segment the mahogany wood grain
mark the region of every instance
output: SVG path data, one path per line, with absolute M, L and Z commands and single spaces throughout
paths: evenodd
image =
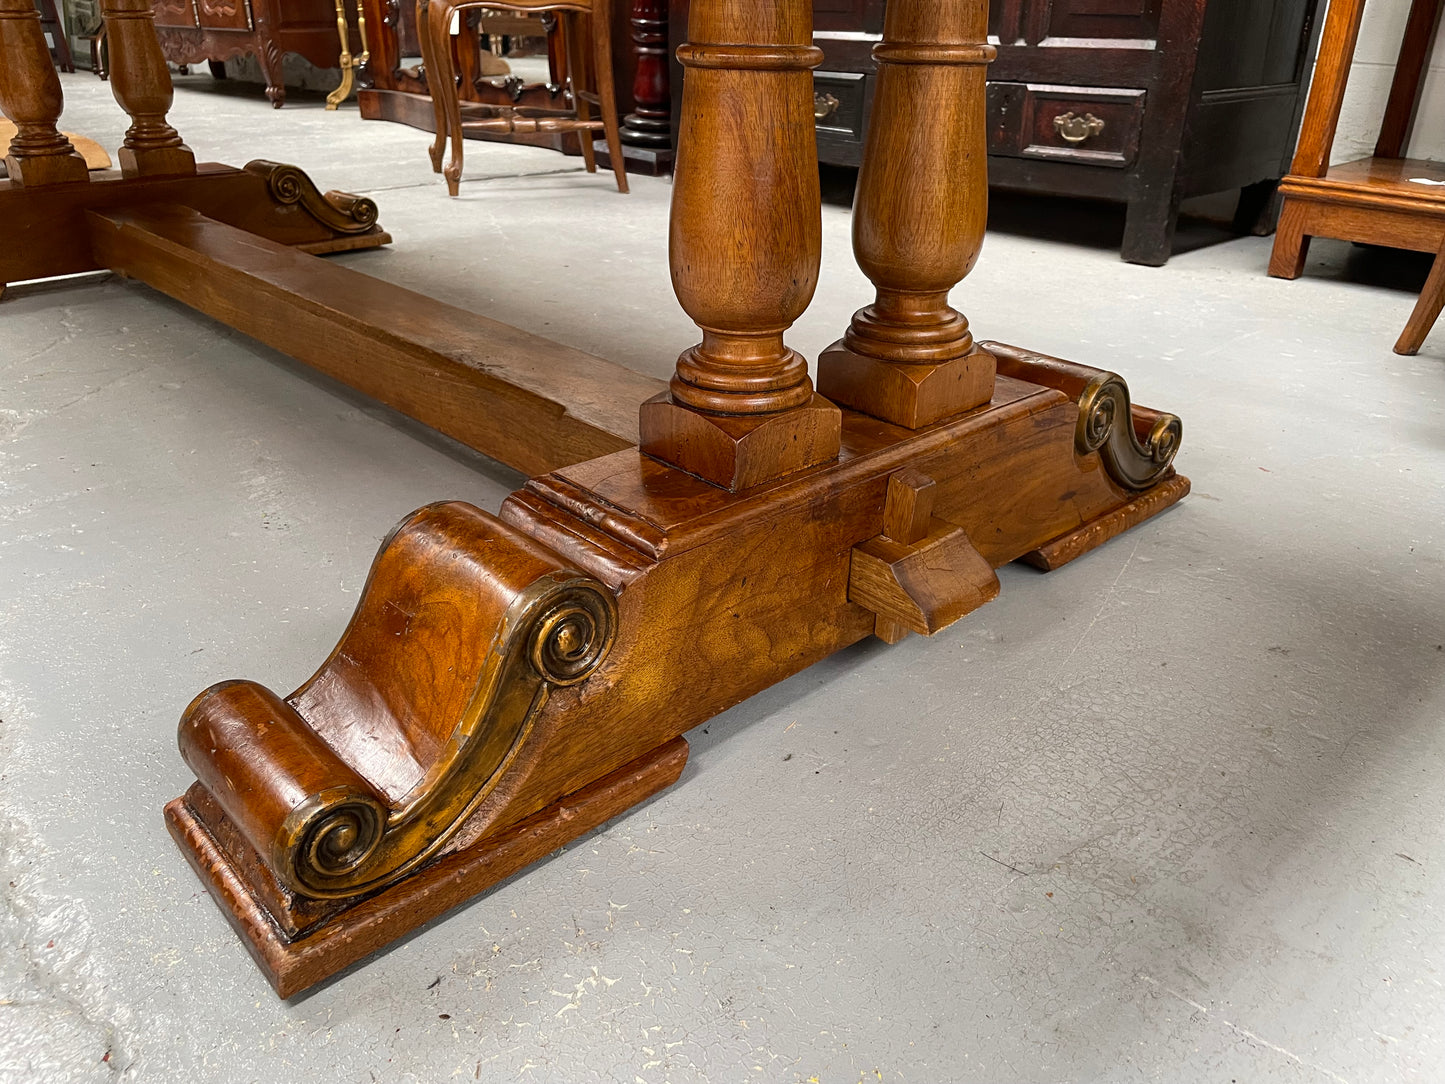
M 629 0 L 628 12 L 632 33 L 633 50 L 636 61 L 632 93 L 636 108 L 623 118 L 621 136 L 624 143 L 645 148 L 670 149 L 672 141 L 671 122 L 671 94 L 668 57 L 668 10 L 666 0 Z
M 33 0 L 0 0 L 0 110 L 18 129 L 3 157 L 11 184 L 18 186 L 41 186 L 89 181 L 86 163 L 56 126 L 64 108 L 62 92 Z
M 975 346 L 967 320 L 949 305 L 949 293 L 972 267 L 981 248 L 987 217 L 987 153 L 983 126 L 968 121 L 984 112 L 986 66 L 996 53 L 987 43 L 987 0 L 894 0 L 887 11 L 883 40 L 874 50 L 878 71 L 873 115 L 854 208 L 853 241 L 859 265 L 878 288 L 875 303 L 857 313 L 844 339 L 825 352 L 819 362 L 820 391 L 842 405 L 915 429 L 988 402 L 993 392 L 994 360 Z
M 658 382 L 606 361 L 336 265 L 325 263 L 186 209 L 160 207 L 96 214 L 93 236 L 99 262 L 138 279 L 519 470 L 533 474 L 636 444 L 636 402 L 657 391 Z
M 155 30 L 155 17 L 149 0 L 100 0 L 107 34 L 110 82 L 116 101 L 132 119 L 118 154 L 121 171 L 125 177 L 146 177 L 195 174 L 195 157 L 166 119 L 173 100 L 173 85 Z

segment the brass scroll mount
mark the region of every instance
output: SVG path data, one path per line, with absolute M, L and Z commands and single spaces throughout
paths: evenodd
M 468 504 L 452 503 L 426 507 L 405 521 L 384 544 L 352 623 L 332 656 L 306 684 L 285 699 L 250 681 L 223 682 L 198 696 L 181 719 L 181 754 L 235 827 L 287 891 L 312 900 L 348 900 L 392 884 L 447 848 L 512 764 L 549 697 L 586 681 L 605 662 L 616 632 L 619 614 L 611 591 L 543 546 Z
M 1103 119 L 1091 113 L 1086 113 L 1082 118 L 1071 111 L 1054 117 L 1054 127 L 1065 141 L 1071 144 L 1081 144 L 1104 131 L 1106 124 Z
M 820 93 L 814 94 L 814 114 L 815 122 L 820 124 L 835 116 L 842 103 L 833 93 Z
M 1025 380 L 1063 392 L 1079 405 L 1075 434 L 1075 451 L 1083 457 L 1097 452 L 1110 478 L 1125 490 L 1141 492 L 1167 480 L 1182 440 L 1183 426 L 1178 416 L 1133 406 L 1127 385 L 1121 376 L 990 340 L 979 344 L 996 358 L 999 375 Z

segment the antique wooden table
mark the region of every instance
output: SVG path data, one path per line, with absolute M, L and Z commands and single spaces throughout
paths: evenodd
M 984 0 L 894 0 L 877 49 L 878 86 L 855 212 L 855 251 L 877 294 L 819 361 L 817 385 L 784 336 L 812 299 L 820 264 L 821 220 L 811 70 L 818 62 L 808 0 L 710 0 L 693 8 L 669 256 L 678 299 L 702 330 L 668 384 L 326 262 L 317 253 L 386 243 L 371 201 L 317 190 L 300 170 L 271 163 L 199 166 L 166 119 L 172 92 L 146 0 L 104 0 L 116 99 L 132 118 L 115 172 L 92 177 L 57 127 L 62 98 L 31 0 L 0 0 L 0 110 L 16 124 L 0 206 L 12 243 L 0 248 L 0 283 L 109 267 L 136 278 L 534 476 L 495 515 L 455 502 L 421 508 L 387 538 L 340 645 L 303 687 L 284 697 L 246 680 L 205 690 L 182 714 L 179 745 L 198 782 L 165 808 L 172 835 L 281 996 L 293 995 L 492 885 L 679 778 L 691 727 L 857 640 L 937 633 L 998 594 L 997 566 L 1020 558 L 1052 570 L 1181 499 L 1189 485 L 1171 467 L 1182 433 L 1178 418 L 1133 406 L 1118 375 L 975 338 L 948 293 L 971 269 L 983 239 L 986 197 Z

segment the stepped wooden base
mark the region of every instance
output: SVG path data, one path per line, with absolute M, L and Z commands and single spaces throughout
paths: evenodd
M 1189 486 L 1168 467 L 1179 436 L 1178 421 L 1131 405 L 1117 376 L 997 344 L 986 346 L 1008 362 L 989 404 L 915 432 L 853 411 L 841 411 L 841 451 L 836 460 L 734 493 L 630 448 L 535 477 L 504 503 L 499 518 L 456 504 L 417 514 L 435 525 L 425 546 L 415 547 L 405 526 L 382 551 L 348 635 L 363 646 L 338 648 L 364 697 L 352 698 L 322 672 L 272 710 L 288 736 L 312 729 L 324 745 L 298 763 L 352 762 L 366 779 L 355 785 L 417 801 L 413 776 L 349 751 L 394 748 L 397 733 L 501 735 L 508 708 L 443 718 L 386 715 L 385 704 L 416 704 L 417 659 L 425 657 L 429 703 L 476 704 L 473 694 L 447 694 L 447 682 L 478 689 L 476 645 L 489 641 L 485 628 L 455 634 L 422 617 L 474 579 L 477 591 L 516 576 L 523 550 L 616 597 L 615 632 L 604 661 L 582 683 L 556 689 L 492 747 L 499 766 L 446 844 L 455 854 L 399 875 L 381 892 L 354 899 L 308 895 L 278 858 L 261 858 L 250 840 L 300 839 L 289 825 L 331 790 L 275 789 L 264 781 L 301 771 L 277 741 L 273 755 L 252 707 L 241 730 L 214 729 L 195 741 L 197 714 L 212 712 L 214 693 L 196 699 L 182 727 L 188 763 L 207 781 L 244 779 L 226 800 L 250 826 L 233 823 L 200 784 L 167 810 L 173 833 L 279 991 L 296 993 L 541 856 L 560 842 L 670 782 L 682 767 L 677 742 L 688 729 L 863 638 L 936 633 L 991 600 L 1000 590 L 993 568 L 1022 557 L 1053 568 L 1180 500 Z M 542 825 L 581 802 L 568 833 Z M 515 658 L 523 648 L 500 639 L 488 657 Z M 498 638 L 528 627 L 508 619 L 496 626 Z
M 1120 508 L 1056 539 L 1022 556 L 1020 560 L 1044 571 L 1053 571 L 1093 550 L 1127 530 L 1159 514 L 1187 496 L 1191 489 L 1190 479 L 1171 473 L 1164 481 Z
M 164 808 L 167 825 L 177 844 L 280 997 L 288 998 L 326 979 L 399 937 L 431 921 L 677 781 L 685 765 L 689 746 L 680 737 L 495 835 L 432 862 L 401 883 L 332 914 L 323 929 L 295 938 L 288 937 L 262 899 L 247 884 L 264 875 L 264 865 L 253 851 L 235 857 L 217 841 L 217 834 L 229 831 L 222 814 L 199 783 Z M 272 909 L 280 897 L 272 882 Z
M 816 393 L 804 406 L 776 414 L 718 416 L 677 403 L 670 392 L 664 392 L 642 404 L 639 422 L 642 451 L 729 491 L 748 489 L 836 459 L 838 453 L 840 413 L 836 406 Z
M 842 406 L 860 409 L 892 423 L 918 429 L 988 402 L 992 398 L 995 374 L 995 359 L 979 348 L 947 362 L 930 364 L 909 364 L 887 361 L 857 353 L 841 340 L 822 354 L 819 360 L 818 392 Z

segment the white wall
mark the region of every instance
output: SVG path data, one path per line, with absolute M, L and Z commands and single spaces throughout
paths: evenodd
M 1332 156 L 1335 163 L 1372 155 L 1403 36 L 1411 0 L 1367 0 L 1358 44 Z M 1445 28 L 1441 29 L 1427 73 L 1408 154 L 1418 158 L 1445 159 Z

